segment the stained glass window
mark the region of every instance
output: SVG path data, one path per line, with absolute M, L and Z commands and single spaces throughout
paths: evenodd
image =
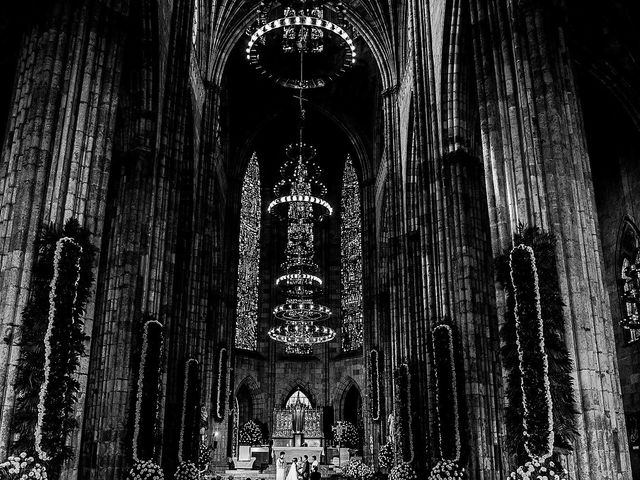
M 260 281 L 259 272 L 261 220 L 262 207 L 260 187 L 260 172 L 256 154 L 254 153 L 249 163 L 243 182 L 242 189 L 240 219 L 239 252 L 237 299 L 236 328 L 235 347 L 250 350 L 257 350 L 257 336 L 259 285 Z
M 638 266 L 640 266 L 640 236 L 636 227 L 630 221 L 626 221 L 623 230 L 620 246 L 620 251 L 622 288 L 620 292 L 620 301 L 624 326 L 624 319 L 628 322 L 637 324 L 637 320 L 640 315 L 637 304 L 632 301 L 628 301 L 625 297 L 637 284 L 637 274 L 632 273 L 634 269 L 637 273 Z M 630 328 L 627 326 L 623 328 L 624 338 L 626 342 L 632 342 L 640 340 L 640 330 L 636 328 Z
M 311 408 L 311 403 L 309 399 L 302 391 L 298 389 L 290 395 L 286 403 L 285 407 L 295 406 L 297 404 L 301 404 Z
M 192 42 L 195 46 L 197 39 L 199 26 L 199 22 L 200 8 L 199 9 L 200 0 L 194 0 L 193 22 L 192 23 Z
M 361 213 L 361 200 L 357 177 L 350 157 L 347 157 L 344 170 L 341 205 L 341 282 L 342 290 L 341 294 L 342 324 L 342 349 L 347 352 L 362 348 L 363 343 L 362 272 Z

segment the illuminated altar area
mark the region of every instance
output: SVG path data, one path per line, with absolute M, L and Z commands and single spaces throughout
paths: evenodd
M 299 458 L 306 454 L 310 459 L 314 454 L 320 461 L 324 454 L 324 440 L 322 430 L 322 409 L 312 407 L 309 400 L 299 389 L 295 394 L 291 396 L 285 408 L 275 408 L 273 414 L 274 429 L 272 437 L 274 450 L 278 452 L 283 451 L 288 461 L 295 457 Z

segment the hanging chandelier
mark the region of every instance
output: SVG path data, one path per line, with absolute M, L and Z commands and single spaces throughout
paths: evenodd
M 332 315 L 329 308 L 316 302 L 316 297 L 322 292 L 323 280 L 317 275 L 318 267 L 314 259 L 314 228 L 316 223 L 333 211 L 331 205 L 323 198 L 326 194 L 326 187 L 320 180 L 320 168 L 312 161 L 316 154 L 316 149 L 302 142 L 302 121 L 299 142 L 286 148 L 287 159 L 280 170 L 282 178 L 274 187 L 275 200 L 268 205 L 268 212 L 287 220 L 287 245 L 285 250 L 286 260 L 281 266 L 285 273 L 276 279 L 276 285 L 284 292 L 285 302 L 273 308 L 273 316 L 284 323 L 268 331 L 269 338 L 293 346 L 308 346 L 331 341 L 336 335 L 334 330 L 329 327 L 316 325 L 316 322 L 326 321 Z M 304 118 L 304 111 L 301 106 L 301 118 Z
M 355 63 L 357 54 L 350 26 L 345 22 L 344 9 L 341 1 L 296 0 L 283 0 L 279 1 L 262 1 L 259 6 L 256 21 L 247 32 L 250 38 L 246 48 L 246 57 L 258 72 L 284 87 L 300 89 L 318 88 L 337 78 Z M 304 74 L 300 76 L 303 55 L 313 56 L 314 61 Z

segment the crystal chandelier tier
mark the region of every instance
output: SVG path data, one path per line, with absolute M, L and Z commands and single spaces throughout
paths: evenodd
M 356 50 L 350 27 L 345 21 L 344 8 L 341 1 L 295 0 L 281 0 L 279 1 L 262 1 L 258 7 L 257 20 L 247 32 L 250 38 L 246 48 L 246 57 L 258 72 L 284 87 L 300 89 L 318 88 L 337 78 L 356 62 Z M 314 65 L 308 68 L 305 75 L 299 75 L 297 68 L 300 57 L 306 54 L 315 57 Z

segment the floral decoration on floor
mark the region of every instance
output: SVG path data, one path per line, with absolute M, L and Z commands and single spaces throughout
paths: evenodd
M 197 466 L 191 461 L 182 461 L 178 466 L 174 475 L 174 480 L 199 480 L 201 477 L 200 471 L 199 471 Z
M 373 478 L 375 473 L 373 469 L 358 459 L 351 459 L 343 470 L 343 474 L 348 478 L 353 479 L 364 480 L 368 480 Z
M 126 476 L 126 480 L 164 480 L 164 474 L 162 468 L 157 464 L 150 460 L 141 460 L 134 463 L 134 464 Z
M 400 463 L 392 469 L 389 475 L 389 480 L 417 480 L 417 475 L 414 469 L 410 464 L 406 462 Z
M 35 461 L 34 457 L 28 456 L 24 451 L 18 455 L 14 456 L 9 456 L 7 460 L 0 465 L 0 478 L 8 480 L 47 480 L 47 475 L 46 468 L 41 464 Z
M 441 460 L 433 467 L 429 476 L 429 480 L 459 479 L 463 479 L 466 478 L 466 473 L 465 468 L 460 466 L 457 462 L 449 460 Z
M 568 480 L 568 471 L 551 460 L 541 461 L 537 459 L 526 462 L 523 466 L 518 467 L 516 471 L 511 473 L 509 478 L 516 480 Z

